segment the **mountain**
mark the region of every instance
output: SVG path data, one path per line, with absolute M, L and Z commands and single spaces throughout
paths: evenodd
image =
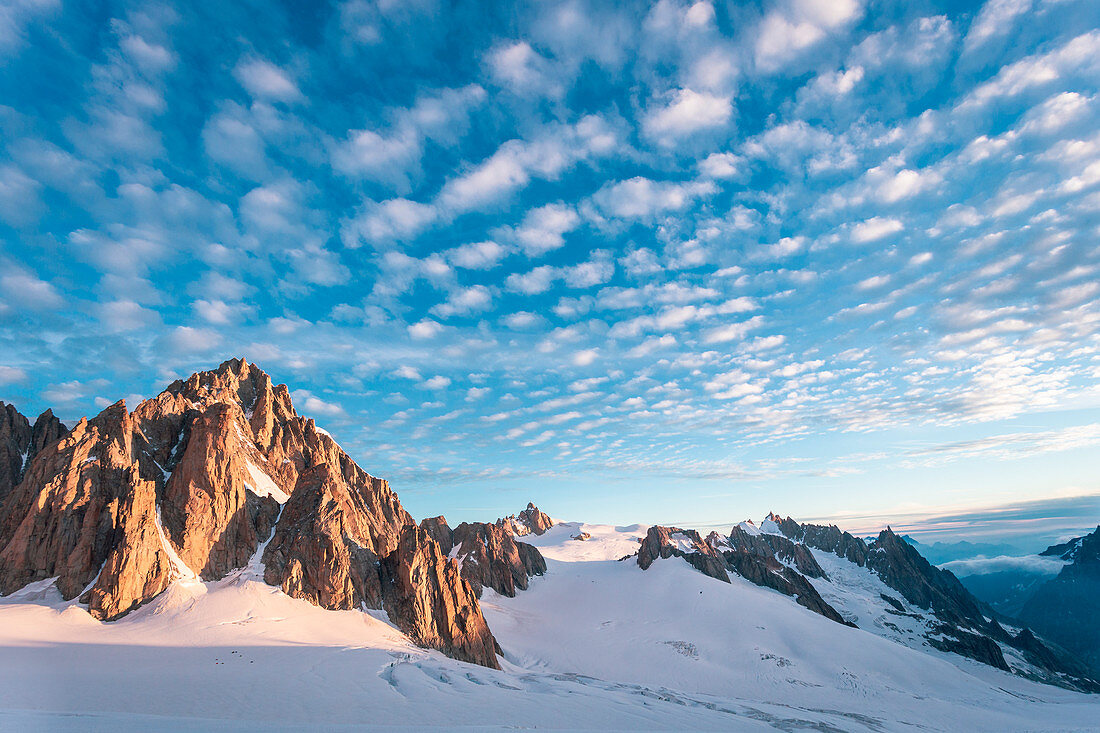
M 796 603 L 792 597 L 731 572 L 728 583 L 713 579 L 680 558 L 657 559 L 643 571 L 634 558 L 650 528 L 561 522 L 540 535 L 524 537 L 547 561 L 546 575 L 530 578 L 529 589 L 510 598 L 485 587 L 479 606 L 500 645 L 499 670 L 458 661 L 414 644 L 380 611 L 330 611 L 287 595 L 246 568 L 217 581 L 175 580 L 166 591 L 117 622 L 99 622 L 43 580 L 0 600 L 0 730 L 211 730 L 238 731 L 462 729 L 492 731 L 538 728 L 561 730 L 908 731 L 1094 731 L 1100 697 L 1047 685 L 920 643 L 897 641 L 886 624 L 896 623 L 903 631 L 918 621 L 885 611 L 878 593 L 889 593 L 909 613 L 920 613 L 866 569 L 828 552 L 809 549 L 830 580 L 809 579 L 856 628 L 837 623 Z
M 1024 552 L 1014 545 L 1003 543 L 974 543 L 967 541 L 937 542 L 930 544 L 922 544 L 918 546 L 920 552 L 931 564 L 940 565 L 952 561 L 969 559 L 978 557 L 1019 556 Z
M 68 431 L 47 411 L 34 426 L 6 405 L 0 435 L 6 469 L 0 478 L 13 484 L 0 508 L 0 594 L 9 595 L 33 583 L 51 580 L 63 599 L 79 599 L 96 619 L 117 620 L 161 595 L 176 581 L 217 581 L 251 566 L 270 585 L 325 609 L 384 609 L 393 623 L 421 645 L 438 649 L 456 658 L 495 668 L 497 645 L 481 613 L 476 592 L 430 534 L 418 527 L 385 481 L 365 473 L 312 419 L 297 415 L 285 385 L 274 385 L 266 372 L 238 358 L 169 385 L 162 393 L 129 411 L 122 400 Z
M 870 543 L 832 526 L 801 524 L 789 517 L 782 519 L 772 514 L 759 527 L 748 521 L 735 526 L 728 537 L 712 532 L 704 541 L 695 530 L 658 526 L 649 528 L 633 558 L 644 571 L 660 559 L 681 558 L 704 575 L 729 583 L 731 574 L 790 597 L 803 607 L 839 624 L 866 628 L 913 648 L 930 647 L 968 658 L 1001 670 L 1081 690 L 1100 691 L 1100 685 L 1077 659 L 1022 628 L 1007 628 L 950 573 L 931 565 L 914 546 L 888 528 Z
M 550 725 L 572 729 L 1088 730 L 1100 706 L 1093 678 L 1038 623 L 1027 629 L 997 615 L 889 528 L 868 542 L 841 530 L 770 515 L 761 523 L 741 522 L 727 534 L 664 526 L 608 526 L 556 521 L 533 505 L 502 519 L 451 526 L 442 515 L 415 522 L 386 481 L 368 474 L 326 433 L 295 411 L 288 390 L 255 366 L 236 359 L 178 382 L 130 409 L 121 401 L 68 430 L 46 412 L 37 438 L 30 421 L 5 406 L 2 439 L 11 488 L 0 510 L 0 729 L 84 730 L 90 718 L 106 729 L 294 729 L 362 726 L 508 728 Z M 1088 565 L 1095 544 L 1086 538 L 1069 549 L 1075 564 Z
M 1021 610 L 1019 617 L 1036 631 L 1047 636 L 1082 658 L 1096 673 L 1100 673 L 1100 561 L 1100 525 L 1094 532 L 1064 544 L 1050 547 L 1042 554 L 1072 561 L 1054 578 L 1039 587 Z
M 69 431 L 48 409 L 39 416 L 32 427 L 28 419 L 18 412 L 14 406 L 0 401 L 0 505 L 15 486 L 19 484 L 29 463 L 45 446 L 58 440 Z

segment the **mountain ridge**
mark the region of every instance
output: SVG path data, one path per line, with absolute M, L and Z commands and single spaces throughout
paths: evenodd
M 484 666 L 498 667 L 495 641 L 480 612 L 475 591 L 429 535 L 419 530 L 386 481 L 364 472 L 313 420 L 297 414 L 287 388 L 244 359 L 229 359 L 216 368 L 173 382 L 155 397 L 140 402 L 131 412 L 122 399 L 67 431 L 42 414 L 43 433 L 57 436 L 20 464 L 19 479 L 0 506 L 0 594 L 7 595 L 31 583 L 52 578 L 64 599 L 79 598 L 97 619 L 116 620 L 158 596 L 174 581 L 188 576 L 211 582 L 249 565 L 259 552 L 264 580 L 292 596 L 332 610 L 364 607 L 384 609 L 397 626 L 420 644 Z M 4 425 L 15 447 L 37 444 L 10 407 Z

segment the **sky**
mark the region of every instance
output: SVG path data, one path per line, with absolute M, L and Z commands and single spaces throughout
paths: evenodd
M 388 479 L 414 517 L 444 513 L 452 522 L 499 517 L 534 501 L 556 518 L 714 526 L 774 511 L 802 519 L 830 519 L 866 530 L 903 517 L 909 529 L 959 529 L 936 518 L 1043 507 L 1063 531 L 1094 526 L 1100 515 L 1100 5 L 1093 0 L 994 0 L 972 3 L 787 0 L 736 3 L 462 2 L 356 0 L 340 3 L 87 2 L 10 0 L 0 5 L 0 397 L 32 416 L 48 407 L 70 422 L 125 397 L 131 406 L 194 371 L 243 356 L 289 385 L 299 412 L 316 418 L 367 471 Z

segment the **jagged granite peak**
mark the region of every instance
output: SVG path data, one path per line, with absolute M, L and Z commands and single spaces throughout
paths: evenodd
M 64 599 L 81 598 L 95 617 L 113 620 L 157 596 L 179 577 L 215 580 L 255 562 L 267 563 L 262 575 L 292 595 L 326 608 L 386 607 L 401 616 L 393 621 L 420 643 L 495 668 L 495 643 L 484 622 L 473 590 L 431 537 L 420 533 L 387 482 L 364 472 L 333 439 L 295 411 L 286 385 L 275 385 L 266 373 L 242 359 L 231 359 L 214 369 L 175 382 L 154 398 L 142 402 L 130 413 L 122 400 L 79 424 L 67 435 L 51 413 L 39 419 L 37 431 L 5 408 L 2 418 L 21 444 L 45 446 L 22 469 L 22 478 L 0 507 L 0 595 L 12 592 L 31 582 L 53 578 Z
M 636 556 L 639 567 L 646 571 L 657 558 L 680 557 L 705 574 L 730 583 L 728 572 L 733 572 L 757 585 L 774 589 L 786 595 L 794 597 L 797 603 L 838 623 L 849 625 L 834 608 L 827 603 L 808 580 L 797 571 L 782 564 L 764 541 L 752 542 L 763 535 L 750 534 L 740 526 L 734 528 L 733 536 L 725 537 L 713 531 L 703 541 L 697 531 L 673 527 L 653 526 L 642 541 Z M 785 539 L 776 535 L 779 540 Z
M 950 571 L 938 568 L 928 562 L 914 545 L 888 527 L 869 543 L 835 527 L 799 523 L 788 517 L 778 523 L 783 534 L 793 540 L 835 555 L 874 572 L 882 581 L 915 607 L 928 611 L 926 642 L 939 649 L 959 654 L 1007 671 L 1015 671 L 1006 658 L 1002 645 L 1016 649 L 1036 668 L 1044 681 L 1090 691 L 1100 688 L 1084 667 L 1070 656 L 1024 634 L 1011 634 L 997 621 L 997 614 L 976 599 Z M 895 606 L 899 601 L 887 598 L 888 605 Z M 891 611 L 906 615 L 895 607 Z
M 29 464 L 23 479 L 0 508 L 0 594 L 8 594 L 31 582 L 56 577 L 56 586 L 65 599 L 75 598 L 87 588 L 91 593 L 91 614 L 110 619 L 144 600 L 145 593 L 158 594 L 167 583 L 159 569 L 166 567 L 156 522 L 155 485 L 160 474 L 135 429 L 124 402 L 119 401 L 91 420 L 83 419 L 64 438 L 45 447 Z M 153 521 L 153 531 L 141 532 L 125 527 L 132 521 L 136 524 Z M 129 563 L 104 564 L 111 555 L 129 557 Z
M 937 616 L 950 623 L 991 632 L 1001 639 L 1005 632 L 993 621 L 989 621 L 979 602 L 965 588 L 951 572 L 934 567 L 908 542 L 888 528 L 881 532 L 868 551 L 866 564 L 880 576 L 886 584 L 900 592 L 910 603 L 935 612 Z
M 636 556 L 639 567 L 646 571 L 658 558 L 682 557 L 694 567 L 709 576 L 725 582 L 730 582 L 723 559 L 717 550 L 702 539 L 696 530 L 656 525 L 649 528 L 646 536 L 642 541 Z
M 1056 557 L 1068 561 L 1073 561 L 1085 537 L 1085 536 L 1069 539 L 1067 542 L 1051 545 L 1038 554 L 1044 557 Z
M 766 533 L 751 534 L 739 526 L 734 526 L 727 540 L 730 549 L 785 561 L 793 564 L 800 574 L 814 578 L 827 578 L 825 573 L 806 546 L 800 543 L 796 543 L 782 535 Z
M 396 548 L 380 561 L 383 607 L 393 622 L 419 645 L 437 649 L 455 658 L 495 669 L 500 669 L 496 656 L 499 647 L 482 615 L 474 590 L 461 576 L 457 565 L 441 554 L 439 546 L 427 532 L 410 523 L 402 529 Z
M 440 515 L 422 520 L 419 526 L 437 541 L 440 547 L 441 551 L 444 555 L 449 555 L 454 547 L 454 540 L 453 533 L 444 516 Z
M 471 585 L 480 598 L 483 587 L 490 587 L 502 595 L 514 597 L 517 590 L 527 590 L 529 577 L 545 574 L 547 564 L 538 549 L 531 545 L 516 540 L 511 532 L 499 524 L 463 522 L 452 531 L 453 548 L 450 554 L 461 564 L 461 574 Z
M 41 413 L 33 425 L 12 405 L 0 401 L 0 504 L 21 480 L 32 459 L 47 446 L 61 439 L 68 430 L 49 408 Z
M 523 536 L 529 534 L 540 535 L 553 526 L 553 520 L 535 506 L 533 502 L 529 502 L 526 508 L 517 514 L 497 520 L 497 525 L 508 528 L 515 536 Z
M 809 524 L 800 524 L 789 516 L 776 523 L 780 530 L 788 538 L 814 548 L 838 555 L 862 567 L 867 562 L 867 547 L 864 541 L 845 531 L 840 530 L 835 524 L 826 526 Z
M 1092 533 L 1068 543 L 1063 548 L 1054 547 L 1056 556 L 1072 558 L 1072 562 L 1061 569 L 1057 576 L 1043 584 L 1024 606 L 1020 614 L 1021 619 L 1043 635 L 1082 659 L 1091 669 L 1093 675 L 1100 675 L 1100 559 L 1100 525 Z
M 281 513 L 272 538 L 263 552 L 264 581 L 279 586 L 290 596 L 303 599 L 321 607 L 334 610 L 354 609 L 364 605 L 370 608 L 380 608 L 382 599 L 378 566 L 380 555 L 391 552 L 397 541 L 376 543 L 376 536 L 368 520 L 369 510 L 360 487 L 348 484 L 340 474 L 327 464 L 320 464 L 303 474 Z M 401 522 L 395 529 L 395 538 L 408 522 Z

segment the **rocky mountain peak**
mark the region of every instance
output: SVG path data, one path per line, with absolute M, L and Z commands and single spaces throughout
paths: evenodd
M 419 531 L 386 481 L 367 474 L 313 420 L 297 415 L 286 385 L 276 385 L 264 371 L 242 359 L 233 359 L 179 381 L 129 411 L 121 399 L 91 419 L 82 418 L 70 434 L 48 412 L 33 427 L 13 409 L 0 408 L 0 479 L 12 484 L 9 498 L 0 503 L 0 594 L 7 594 L 31 582 L 57 577 L 56 586 L 66 600 L 79 596 L 96 618 L 112 620 L 153 599 L 180 576 L 214 582 L 236 570 L 260 564 L 262 578 L 291 595 L 329 609 L 386 608 L 396 624 L 419 642 L 463 659 L 496 668 L 495 643 L 482 617 L 475 593 L 431 535 Z M 28 460 L 28 446 L 45 445 Z
M 49 408 L 40 414 L 32 427 L 28 419 L 17 410 L 14 405 L 0 402 L 0 503 L 2 503 L 15 486 L 21 481 L 25 471 L 34 457 L 46 446 L 61 439 L 68 431 Z
M 507 529 L 517 536 L 523 536 L 529 534 L 540 535 L 553 526 L 553 520 L 539 509 L 533 502 L 529 502 L 526 508 L 515 515 L 511 515 L 497 521 L 497 525 Z

